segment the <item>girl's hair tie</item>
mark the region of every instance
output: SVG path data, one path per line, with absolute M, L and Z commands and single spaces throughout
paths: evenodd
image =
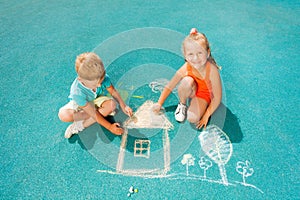
M 190 35 L 196 35 L 198 32 L 196 28 L 192 28 L 190 31 Z

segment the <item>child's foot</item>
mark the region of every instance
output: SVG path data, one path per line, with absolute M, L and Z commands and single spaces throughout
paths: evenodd
M 185 120 L 186 116 L 186 112 L 187 108 L 186 105 L 185 105 L 181 103 L 179 103 L 175 111 L 175 117 L 176 121 L 181 122 L 183 122 Z
M 82 131 L 84 129 L 83 125 L 83 121 L 78 121 L 74 122 L 70 125 L 68 127 L 65 132 L 65 138 L 69 138 L 74 134 L 78 134 L 78 132 Z

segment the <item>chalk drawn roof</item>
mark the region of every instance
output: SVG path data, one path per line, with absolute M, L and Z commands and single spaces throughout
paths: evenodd
M 158 114 L 153 112 L 152 108 L 154 103 L 152 101 L 148 100 L 138 108 L 138 109 L 133 116 L 129 118 L 125 121 L 124 126 L 125 127 L 129 129 L 146 128 L 153 128 L 168 129 L 168 130 L 173 128 L 173 125 L 162 112 Z

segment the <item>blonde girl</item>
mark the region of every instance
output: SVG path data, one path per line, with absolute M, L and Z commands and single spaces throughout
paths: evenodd
M 158 112 L 173 89 L 179 84 L 178 89 L 179 102 L 174 114 L 175 114 L 175 118 L 178 122 L 182 122 L 186 119 L 190 122 L 195 124 L 197 128 L 206 128 L 206 126 L 210 117 L 218 107 L 222 98 L 222 88 L 219 71 L 219 68 L 211 54 L 209 43 L 206 37 L 203 33 L 199 33 L 194 27 L 188 36 L 184 39 L 182 46 L 183 53 L 186 63 L 178 70 L 170 81 L 165 87 L 158 101 L 153 107 L 154 111 Z

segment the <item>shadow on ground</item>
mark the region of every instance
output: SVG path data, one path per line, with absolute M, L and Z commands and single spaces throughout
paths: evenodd
M 97 139 L 100 139 L 103 143 L 107 144 L 111 143 L 114 139 L 118 137 L 120 138 L 122 136 L 115 135 L 106 129 L 95 123 L 91 126 L 85 129 L 77 135 L 77 134 L 72 136 L 68 141 L 69 141 L 69 143 L 73 144 L 77 142 L 80 145 L 82 149 L 89 150 L 93 148 L 95 144 Z M 106 118 L 109 122 L 114 123 L 115 121 L 115 119 L 111 116 Z
M 231 112 L 231 110 L 222 103 L 221 103 L 217 110 L 213 114 L 208 124 L 214 124 L 221 128 L 227 135 L 232 143 L 240 143 L 243 138 L 243 134 L 240 127 L 238 117 Z M 82 149 L 89 150 L 93 148 L 98 137 L 103 143 L 107 144 L 111 143 L 116 137 L 120 137 L 122 136 L 117 136 L 109 132 L 109 131 L 97 124 L 95 124 L 90 127 L 84 130 L 78 135 L 73 136 L 69 139 L 69 143 L 76 143 L 76 142 L 80 145 Z M 146 138 L 142 134 L 141 137 L 136 137 L 141 133 L 136 133 L 135 136 L 131 135 L 128 136 L 128 141 L 131 145 L 126 146 L 133 146 L 133 141 L 138 138 Z M 177 106 L 178 105 L 173 105 L 164 108 L 166 112 L 174 112 Z M 116 117 L 120 122 L 126 120 L 127 115 L 121 114 Z M 111 122 L 115 122 L 115 120 L 112 116 L 106 119 Z M 132 152 L 134 149 L 126 149 Z M 190 126 L 195 129 L 195 125 Z
M 232 113 L 231 110 L 222 103 L 221 103 L 217 110 L 214 113 L 211 117 L 209 123 L 207 124 L 214 124 L 216 125 L 224 131 L 227 135 L 232 143 L 239 143 L 242 141 L 243 135 L 241 128 L 239 124 L 239 120 L 237 116 Z M 167 112 L 174 112 L 176 109 L 177 105 L 171 105 L 173 106 L 166 107 L 165 110 Z M 195 129 L 195 125 L 191 125 L 193 129 Z

